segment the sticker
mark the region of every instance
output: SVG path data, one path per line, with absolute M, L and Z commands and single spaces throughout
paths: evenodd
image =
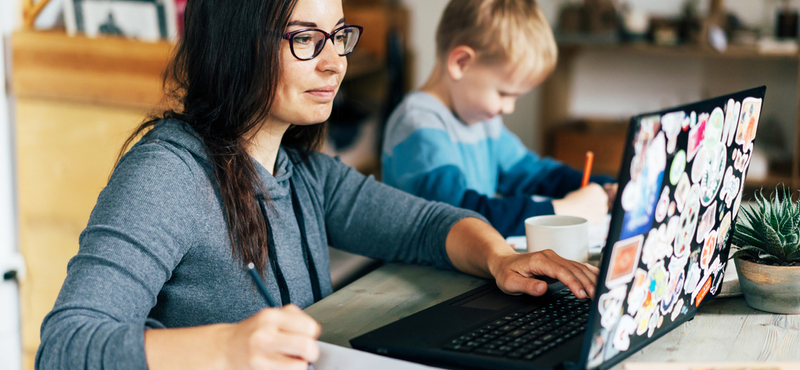
M 650 299 L 647 299 L 640 310 L 638 312 L 635 317 L 635 320 L 637 324 L 636 334 L 640 336 L 646 333 L 649 325 L 649 321 L 656 306 Z
M 675 155 L 671 164 L 669 179 L 670 177 L 670 182 L 673 186 L 677 184 L 681 177 L 684 173 L 686 166 L 686 152 L 683 150 L 679 150 Z
M 687 174 L 683 173 L 676 187 L 674 196 L 677 207 L 677 212 L 683 212 L 683 209 L 691 188 L 691 184 Z
M 722 136 L 724 128 L 724 121 L 725 119 L 722 108 L 716 107 L 712 111 L 708 119 L 704 133 L 704 145 L 707 151 L 717 150 L 715 149 L 722 144 Z
M 724 266 L 721 265 L 721 270 L 716 272 L 714 276 L 713 277 L 713 282 L 711 286 L 710 292 L 712 296 L 717 294 L 719 293 L 723 283 L 724 271 Z
M 620 284 L 628 283 L 632 279 L 638 264 L 643 242 L 643 236 L 639 235 L 628 239 L 617 241 L 613 246 L 609 267 L 609 272 L 606 278 L 606 286 L 611 288 Z
M 641 308 L 649 294 L 649 280 L 647 277 L 647 271 L 640 268 L 637 268 L 632 286 L 627 299 L 628 311 L 631 315 L 635 315 L 640 308 Z
M 729 237 L 729 234 L 731 222 L 731 215 L 728 211 L 723 217 L 718 228 L 718 239 L 716 249 L 721 250 L 724 248 Z
M 665 295 L 667 291 L 669 277 L 663 261 L 659 261 L 648 273 L 648 277 L 650 280 L 650 289 L 653 301 L 653 305 L 659 303 Z
M 736 143 L 743 146 L 743 152 L 746 153 L 751 152 L 753 144 L 752 143 L 755 137 L 761 109 L 762 99 L 748 97 L 743 100 L 741 106 L 741 112 L 736 134 L 735 139 Z
M 738 194 L 739 188 L 739 178 L 733 174 L 733 167 L 728 167 L 726 171 L 720 192 L 720 200 L 724 202 L 729 209 Z
M 662 131 L 666 134 L 667 140 L 667 153 L 672 154 L 675 150 L 678 137 L 681 131 L 682 122 L 686 116 L 685 112 L 681 111 L 664 114 L 661 118 Z
M 648 328 L 647 335 L 649 339 L 654 333 L 655 329 L 659 322 L 661 318 L 659 313 L 658 310 L 654 310 L 652 314 L 652 316 L 649 320 L 648 324 Z
M 668 271 L 670 275 L 677 275 L 684 272 L 686 265 L 688 261 L 688 256 L 685 256 L 681 258 L 675 257 L 670 259 L 668 267 Z
M 745 154 L 741 152 L 737 147 L 733 152 L 734 168 L 740 172 L 744 172 L 748 165 L 751 158 L 749 154 Z
M 706 236 L 709 231 L 715 226 L 716 220 L 716 202 L 712 204 L 712 206 L 708 207 L 701 217 L 697 230 L 696 243 L 702 243 Z
M 711 230 L 708 235 L 705 239 L 702 250 L 700 258 L 701 269 L 708 270 L 711 259 L 714 255 L 714 251 L 716 250 L 717 240 L 717 230 Z
M 656 263 L 673 254 L 673 247 L 669 244 L 662 241 L 661 239 L 666 239 L 666 227 L 664 230 L 664 238 L 660 237 L 658 231 L 654 229 L 650 231 L 645 242 L 644 242 L 641 261 L 651 268 Z
M 637 148 L 637 153 L 632 160 L 632 172 L 631 179 L 623 191 L 623 207 L 626 211 L 624 216 L 620 238 L 624 239 L 647 232 L 651 227 L 656 206 L 666 165 L 665 140 L 663 132 L 658 133 L 654 138 L 646 143 L 642 142 L 648 137 L 650 129 L 647 123 L 643 122 L 640 132 L 634 144 L 635 148 L 640 147 L 641 152 Z M 634 169 L 638 173 L 634 176 Z
M 667 215 L 670 201 L 669 192 L 669 187 L 664 187 L 656 207 L 655 214 L 655 220 L 658 222 L 662 222 Z
M 589 354 L 589 359 L 587 364 L 587 368 L 594 368 L 599 366 L 603 363 L 604 359 L 602 355 L 606 342 L 607 333 L 606 329 L 601 328 L 598 334 L 593 338 Z
M 701 277 L 702 271 L 699 266 L 697 262 L 698 259 L 696 253 L 691 253 L 689 261 L 689 268 L 684 285 L 684 291 L 686 294 L 690 294 L 694 292 Z
M 628 182 L 622 192 L 621 197 L 621 202 L 622 208 L 626 211 L 630 211 L 634 210 L 636 206 L 640 203 L 640 194 L 637 183 L 630 181 L 632 182 Z
M 712 283 L 712 278 L 711 280 L 710 276 L 706 276 L 702 284 L 702 287 L 695 293 L 697 293 L 696 298 L 697 300 L 695 306 L 698 307 L 701 303 L 706 295 L 709 291 Z M 693 299 L 694 301 L 695 297 L 693 294 L 692 301 Z
M 679 221 L 679 229 L 675 240 L 674 251 L 675 256 L 680 258 L 690 251 L 691 241 L 697 227 L 700 205 L 698 197 L 699 187 L 696 185 L 691 188 L 686 205 L 680 216 Z
M 691 171 L 691 176 L 692 184 L 698 184 L 702 179 L 702 177 L 706 170 L 707 162 L 706 157 L 707 155 L 705 150 L 699 152 L 693 163 Z
M 661 302 L 661 309 L 663 315 L 667 315 L 671 313 L 676 303 L 680 297 L 680 293 L 683 288 L 684 278 L 685 280 L 684 272 L 680 271 L 678 274 L 670 276 L 670 282 L 667 288 L 667 293 L 664 298 Z
M 667 151 L 670 155 L 675 151 L 677 140 L 682 128 L 682 124 L 686 115 L 684 111 L 674 112 L 665 114 L 661 118 L 662 131 L 666 134 L 667 142 Z
M 726 116 L 723 133 L 723 140 L 726 144 L 726 146 L 730 147 L 733 141 L 736 131 L 738 121 L 739 113 L 741 105 L 740 102 L 735 102 L 733 99 L 729 99 L 726 108 Z
M 598 300 L 598 310 L 601 316 L 601 326 L 608 329 L 614 327 L 618 322 L 622 314 L 622 308 L 626 293 L 626 286 L 620 286 L 601 295 Z
M 625 315 L 620 318 L 619 323 L 618 323 L 612 340 L 612 344 L 617 350 L 622 351 L 628 351 L 630 344 L 630 336 L 635 332 L 636 328 L 636 323 L 633 317 L 629 315 Z
M 675 306 L 672 311 L 671 318 L 672 322 L 675 322 L 678 316 L 681 312 L 684 307 L 684 300 L 680 299 L 676 302 Z
M 661 224 L 658 229 L 658 240 L 660 243 L 664 243 L 669 244 L 669 242 L 667 232 L 667 224 Z M 665 256 L 668 256 L 672 254 L 671 250 L 670 252 Z M 671 249 L 671 245 L 670 248 Z
M 714 259 L 714 263 L 713 261 L 709 266 L 709 270 L 711 274 L 715 274 L 718 272 L 722 265 L 720 261 L 720 256 L 716 255 Z
M 723 178 L 727 158 L 726 155 L 725 147 L 719 144 L 715 153 L 707 153 L 705 170 L 701 177 L 700 188 L 701 188 L 700 201 L 703 206 L 708 206 L 715 198 Z
M 698 123 L 691 128 L 689 132 L 688 145 L 687 152 L 688 150 L 688 161 L 691 162 L 699 152 L 704 143 L 705 130 L 709 115 L 708 113 L 703 113 L 698 116 L 699 120 Z

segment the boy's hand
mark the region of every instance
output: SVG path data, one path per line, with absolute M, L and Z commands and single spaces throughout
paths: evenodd
M 505 293 L 514 295 L 525 294 L 539 296 L 545 293 L 547 289 L 547 283 L 536 278 L 545 276 L 557 279 L 569 288 L 577 298 L 593 298 L 599 269 L 587 263 L 581 263 L 564 259 L 551 250 L 545 250 L 538 252 L 499 256 L 490 261 L 490 270 L 495 279 L 498 286 Z
M 562 199 L 557 199 L 552 201 L 554 211 L 556 215 L 566 215 L 586 218 L 590 224 L 597 223 L 603 221 L 609 209 L 609 190 L 595 183 L 590 183 L 589 185 L 574 191 L 568 194 Z M 612 192 L 616 193 L 616 183 Z

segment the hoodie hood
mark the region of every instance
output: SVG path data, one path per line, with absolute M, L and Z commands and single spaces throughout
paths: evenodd
M 190 125 L 177 119 L 166 119 L 156 123 L 153 128 L 142 138 L 141 142 L 162 142 L 174 147 L 191 153 L 202 165 L 207 172 L 210 178 L 214 177 L 211 164 L 206 153 L 206 147 L 202 139 Z M 290 195 L 289 181 L 293 172 L 293 164 L 285 150 L 282 146 L 277 154 L 274 176 L 260 163 L 251 157 L 255 166 L 257 174 L 268 194 L 263 194 L 260 187 L 256 186 L 256 195 L 261 195 L 271 199 L 279 199 Z

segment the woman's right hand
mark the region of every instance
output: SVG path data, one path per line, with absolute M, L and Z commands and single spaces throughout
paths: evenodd
M 316 341 L 321 332 L 321 326 L 312 318 L 298 307 L 294 305 L 288 305 L 281 308 L 267 308 L 236 324 L 229 326 L 227 335 L 223 337 L 225 349 L 226 368 L 233 369 L 288 369 L 307 370 L 309 363 L 317 360 L 320 353 L 319 347 Z
M 587 186 L 571 192 L 561 199 L 552 200 L 555 215 L 566 215 L 586 218 L 590 224 L 602 222 L 608 212 L 608 194 L 603 187 L 595 183 L 590 183 Z

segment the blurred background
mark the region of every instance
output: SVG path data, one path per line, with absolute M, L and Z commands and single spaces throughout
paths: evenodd
M 183 0 L 0 0 L 0 163 L 0 330 L 0 369 L 32 369 L 42 318 L 51 308 L 66 274 L 66 263 L 77 251 L 78 239 L 96 199 L 106 182 L 123 139 L 149 113 L 162 106 L 161 74 L 182 27 Z M 539 0 L 556 36 L 560 55 L 557 69 L 546 82 L 518 100 L 515 112 L 505 118 L 506 125 L 531 149 L 581 168 L 586 149 L 595 151 L 595 172 L 617 175 L 627 121 L 630 116 L 760 85 L 768 86 L 756 147 L 746 185 L 747 191 L 784 184 L 794 189 L 800 185 L 800 152 L 798 144 L 798 12 L 800 1 L 756 0 L 579 0 Z M 447 0 L 344 0 L 347 22 L 365 27 L 365 33 L 356 51 L 348 57 L 349 70 L 333 109 L 325 152 L 339 157 L 365 174 L 380 175 L 380 143 L 385 118 L 405 93 L 422 85 L 434 65 L 434 32 Z M 337 289 L 375 267 L 377 262 L 332 251 L 332 275 Z

